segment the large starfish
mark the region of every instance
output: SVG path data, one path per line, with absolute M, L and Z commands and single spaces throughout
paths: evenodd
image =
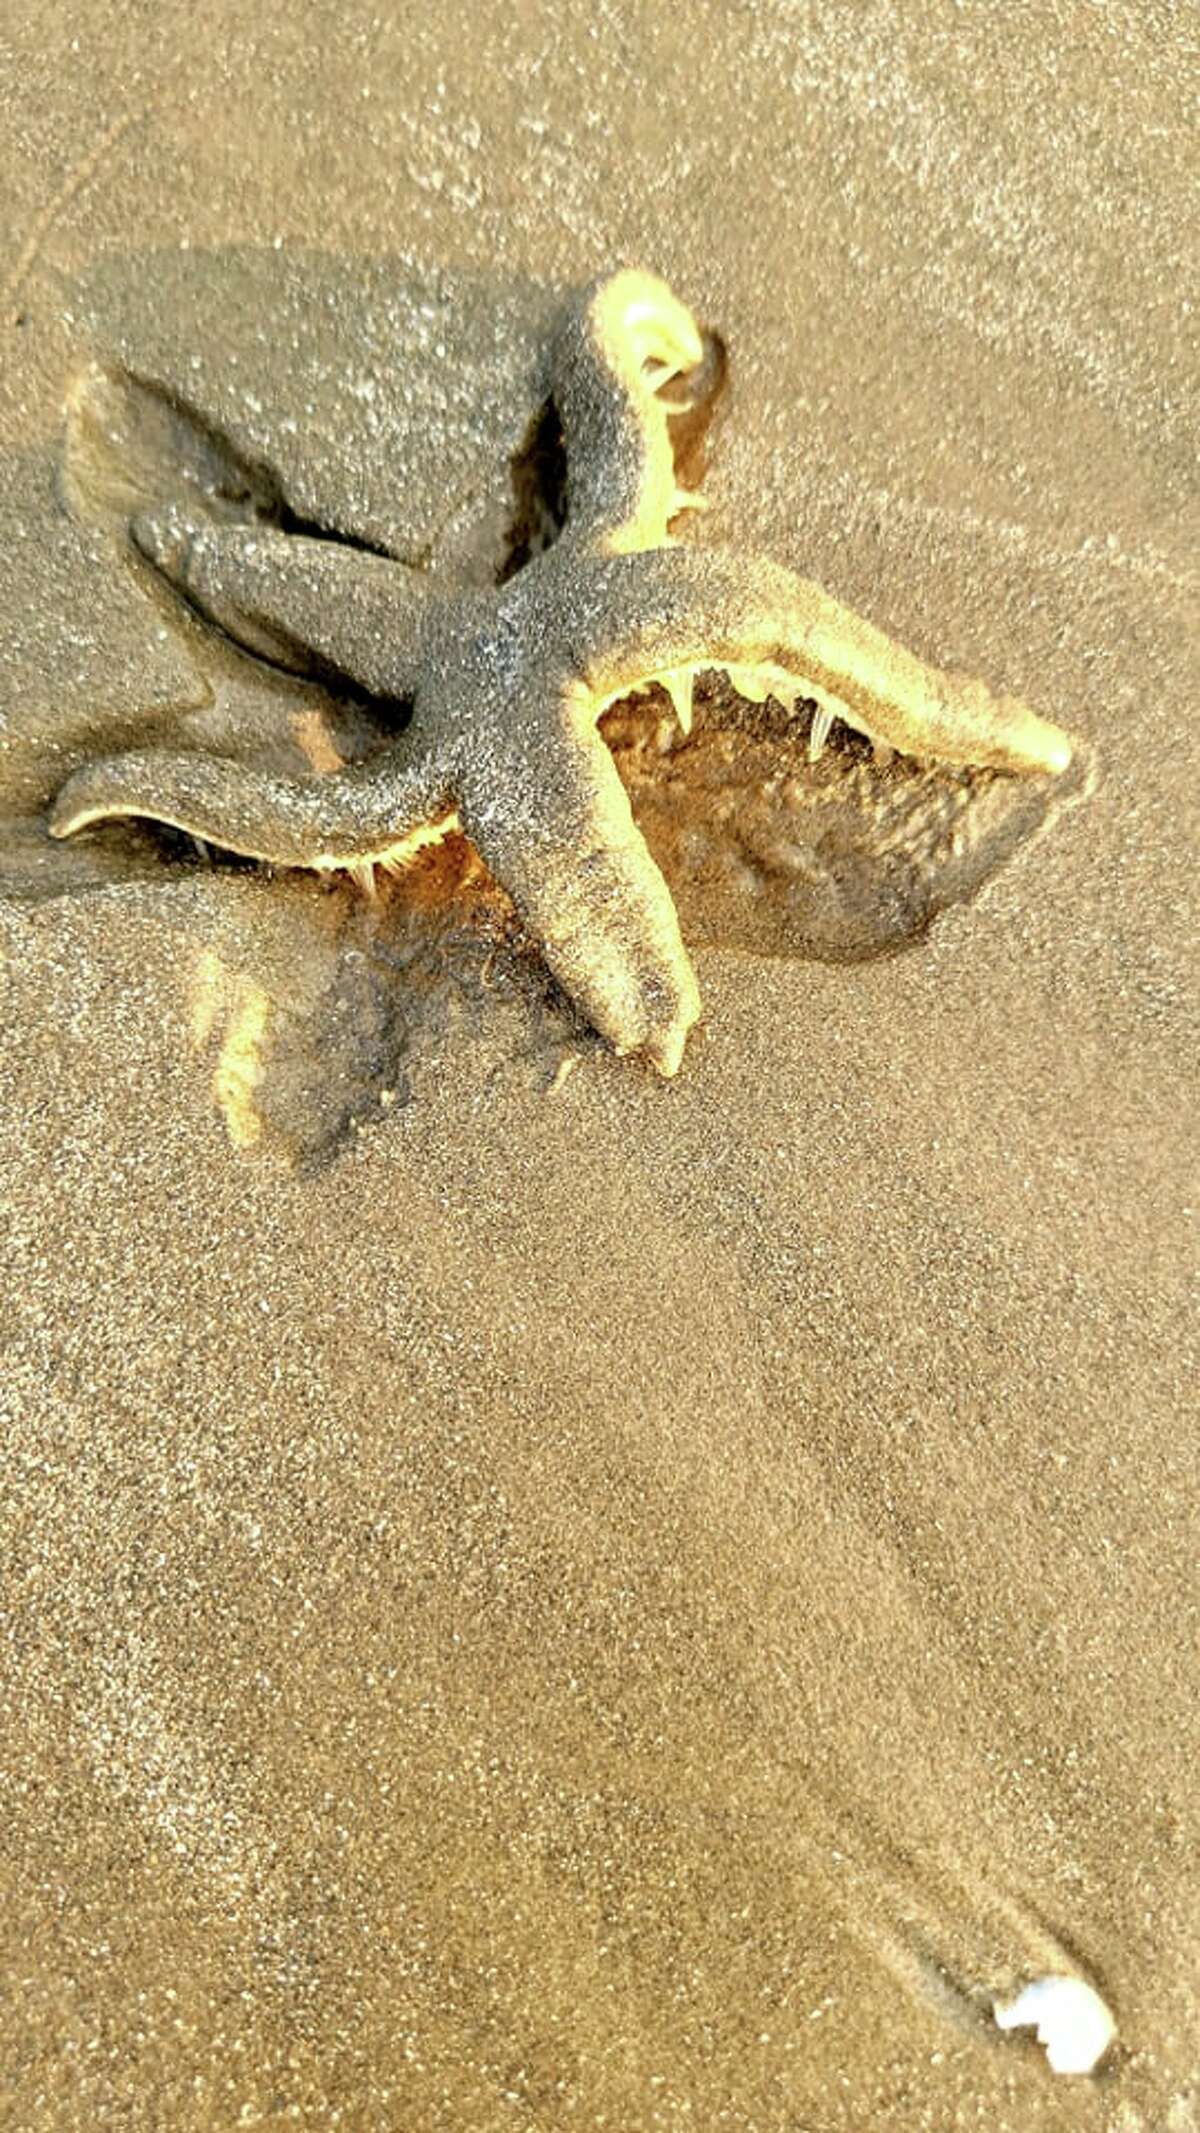
M 1061 773 L 1072 756 L 1069 737 L 1014 698 L 993 696 L 981 682 L 933 669 L 812 583 L 761 557 L 676 545 L 668 527 L 700 499 L 678 489 L 662 385 L 702 361 L 696 322 L 661 280 L 626 269 L 596 282 L 566 308 L 552 353 L 552 390 L 567 449 L 567 518 L 559 539 L 496 590 L 449 590 L 401 562 L 268 527 L 207 525 L 168 511 L 133 522 L 135 544 L 191 603 L 251 652 L 292 670 L 347 678 L 376 697 L 413 699 L 412 721 L 400 737 L 366 760 L 322 776 L 284 778 L 206 754 L 147 750 L 89 764 L 66 780 L 49 822 L 60 838 L 103 818 L 139 815 L 177 826 L 229 850 L 285 866 L 344 868 L 370 882 L 374 865 L 399 866 L 427 839 L 460 825 L 513 900 L 559 981 L 617 1052 L 644 1051 L 665 1076 L 675 1073 L 701 1003 L 670 893 L 643 840 L 597 720 L 612 701 L 655 682 L 665 685 L 686 731 L 696 671 L 723 667 L 746 697 L 815 701 L 810 747 L 817 754 L 835 716 L 882 744 L 918 757 L 1023 772 Z

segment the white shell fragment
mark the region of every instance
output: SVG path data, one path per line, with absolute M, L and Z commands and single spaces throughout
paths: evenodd
M 1095 1989 L 1077 1977 L 1046 1976 L 1027 1985 L 1009 2006 L 994 2002 L 994 2019 L 1005 2032 L 1022 2027 L 1036 2027 L 1039 2042 L 1045 2046 L 1049 2065 L 1056 2074 L 1073 2075 L 1091 2074 L 1116 2034 L 1115 2020 Z

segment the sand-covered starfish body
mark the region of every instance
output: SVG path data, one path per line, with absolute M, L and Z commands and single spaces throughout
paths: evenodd
M 153 749 L 90 764 L 67 780 L 50 815 L 56 837 L 117 815 L 156 818 L 236 852 L 283 865 L 348 870 L 369 884 L 375 866 L 400 867 L 428 838 L 460 825 L 512 899 L 562 985 L 617 1051 L 643 1050 L 664 1075 L 676 1072 L 700 999 L 669 891 L 644 842 L 597 720 L 609 703 L 658 681 L 687 729 L 695 673 L 723 667 L 744 696 L 817 703 L 809 745 L 818 754 L 834 716 L 907 755 L 1018 772 L 1061 773 L 1072 756 L 1068 736 L 1018 701 L 926 665 L 815 585 L 763 558 L 675 544 L 668 527 L 698 499 L 678 489 L 662 384 L 701 362 L 703 344 L 693 318 L 659 279 L 626 269 L 596 283 L 566 309 L 553 351 L 551 384 L 567 450 L 567 519 L 558 541 L 494 591 L 450 590 L 400 562 L 267 527 L 200 524 L 171 511 L 133 522 L 134 542 L 189 601 L 248 650 L 290 671 L 345 678 L 379 698 L 413 698 L 407 731 L 367 760 L 321 776 L 283 778 L 214 755 Z

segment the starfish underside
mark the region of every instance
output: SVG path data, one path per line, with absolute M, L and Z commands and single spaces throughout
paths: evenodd
M 663 1074 L 674 1074 L 701 1003 L 670 893 L 641 836 L 597 719 L 617 699 L 658 682 L 687 731 L 696 673 L 723 668 L 743 697 L 815 704 L 809 751 L 818 755 L 835 717 L 886 748 L 937 761 L 1057 775 L 1072 756 L 1068 736 L 1014 698 L 993 696 L 981 682 L 934 670 L 813 584 L 765 558 L 675 544 L 669 526 L 702 499 L 678 488 L 663 385 L 700 364 L 704 351 L 695 320 L 659 279 L 624 269 L 586 289 L 564 312 L 551 357 L 551 388 L 567 449 L 567 520 L 558 540 L 495 591 L 451 590 L 400 562 L 269 527 L 207 524 L 170 510 L 132 522 L 134 544 L 192 605 L 253 654 L 291 672 L 346 681 L 375 697 L 413 701 L 406 732 L 365 761 L 306 779 L 269 775 L 218 756 L 153 749 L 91 763 L 66 780 L 49 819 L 60 838 L 108 817 L 148 816 L 233 851 L 280 865 L 347 870 L 369 889 L 377 866 L 401 869 L 424 842 L 459 826 L 509 893 L 559 981 L 617 1052 L 644 1051 Z

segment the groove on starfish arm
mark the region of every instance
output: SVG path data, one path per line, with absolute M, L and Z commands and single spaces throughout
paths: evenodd
M 157 750 L 135 751 L 83 767 L 67 781 L 50 811 L 50 834 L 62 839 L 99 820 L 134 816 L 156 820 L 233 852 L 278 865 L 356 871 L 378 863 L 400 863 L 432 827 L 438 835 L 454 825 L 454 806 L 447 779 L 437 775 L 426 758 L 406 765 L 400 749 L 388 749 L 384 768 L 372 759 L 331 774 L 292 778 L 271 774 L 214 755 Z
M 665 544 L 670 520 L 686 508 L 703 508 L 704 498 L 678 488 L 665 404 L 657 397 L 657 387 L 703 360 L 703 343 L 694 319 L 665 283 L 643 270 L 626 269 L 597 281 L 570 307 L 557 336 L 551 366 L 552 393 L 562 421 L 568 465 L 566 542 L 586 544 L 611 553 L 631 553 Z
M 460 783 L 462 825 L 495 878 L 504 886 L 564 989 L 619 1054 L 640 1049 L 665 1076 L 675 1074 L 700 1007 L 699 989 L 685 949 L 672 896 L 642 837 L 611 753 L 595 726 L 595 705 L 586 690 L 560 688 L 554 712 L 527 729 L 524 746 L 463 767 Z
M 214 623 L 244 650 L 290 672 L 346 680 L 377 697 L 404 698 L 413 693 L 418 677 L 420 632 L 428 597 L 428 577 L 403 563 L 268 526 L 220 526 L 193 520 L 176 507 L 136 518 L 129 530 L 135 546 L 200 614 Z
M 731 551 L 675 548 L 647 555 L 596 557 L 582 564 L 564 629 L 587 686 L 600 706 L 655 678 L 670 684 L 682 672 L 725 666 L 744 695 L 809 695 L 872 738 L 918 758 L 1023 772 L 1061 773 L 1071 761 L 1072 744 L 1066 732 L 1014 697 L 994 695 L 982 681 L 942 671 L 921 660 L 819 587 L 763 557 L 742 557 Z

